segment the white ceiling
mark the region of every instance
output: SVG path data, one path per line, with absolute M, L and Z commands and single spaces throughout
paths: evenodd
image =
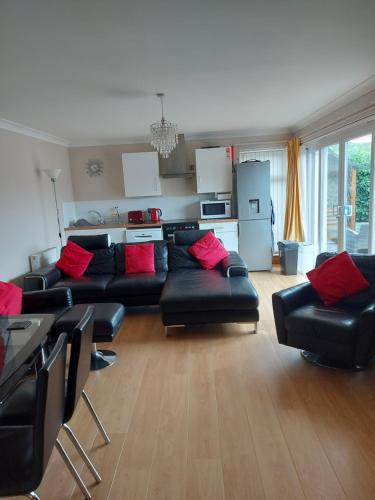
M 137 141 L 148 136 L 150 123 L 160 118 L 159 102 L 153 94 L 161 91 L 166 93 L 166 118 L 178 123 L 179 130 L 191 136 L 272 134 L 293 129 L 311 114 L 375 74 L 375 0 L 226 0 L 133 0 L 2 0 L 0 6 L 0 117 L 67 139 L 72 144 L 118 143 Z

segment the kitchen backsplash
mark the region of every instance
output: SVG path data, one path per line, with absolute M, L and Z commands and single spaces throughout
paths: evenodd
M 208 194 L 196 195 L 185 196 L 166 196 L 156 197 L 134 198 L 111 200 L 84 201 L 63 203 L 64 217 L 64 227 L 67 227 L 77 220 L 82 218 L 91 221 L 93 216 L 88 213 L 89 210 L 98 210 L 106 220 L 110 220 L 112 207 L 117 206 L 120 214 L 121 220 L 127 223 L 127 213 L 131 210 L 145 210 L 150 207 L 156 207 L 162 210 L 162 219 L 178 219 L 199 218 L 200 212 L 200 200 L 213 199 L 213 195 Z

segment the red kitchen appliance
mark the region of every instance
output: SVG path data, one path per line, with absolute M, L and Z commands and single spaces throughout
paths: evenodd
M 129 211 L 128 214 L 128 222 L 131 223 L 135 223 L 139 224 L 144 222 L 143 211 L 139 210 L 135 210 L 133 211 Z
M 149 210 L 151 214 L 151 222 L 152 222 L 156 223 L 160 221 L 160 217 L 162 216 L 162 210 L 159 208 L 151 208 Z

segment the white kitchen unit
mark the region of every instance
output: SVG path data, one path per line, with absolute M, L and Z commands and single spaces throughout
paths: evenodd
M 238 242 L 238 221 L 218 222 L 214 222 L 208 221 L 206 222 L 199 222 L 199 229 L 207 230 L 212 228 L 215 232 L 215 234 L 223 243 L 223 244 L 228 251 L 234 251 L 238 252 L 239 245 Z
M 232 192 L 232 172 L 231 147 L 217 147 L 219 148 L 195 149 L 196 163 L 196 171 L 197 193 L 215 193 Z
M 85 236 L 92 235 L 109 234 L 111 238 L 111 243 L 118 243 L 125 242 L 125 238 L 126 228 L 96 228 L 94 229 L 70 230 L 65 230 L 65 234 L 66 240 L 70 236 Z
M 124 177 L 125 197 L 133 197 L 156 196 L 161 195 L 161 187 L 159 175 L 159 167 L 158 152 L 143 152 L 141 153 L 126 153 L 122 154 L 123 173 Z
M 161 240 L 163 239 L 162 235 L 162 231 L 161 227 L 159 228 L 153 228 L 131 229 L 127 229 L 126 234 L 126 243 L 138 243 L 145 242 L 153 240 Z

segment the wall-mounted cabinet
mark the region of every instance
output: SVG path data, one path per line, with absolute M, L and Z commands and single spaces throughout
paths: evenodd
M 217 148 L 209 148 L 197 149 L 195 150 L 196 162 L 196 171 L 197 193 L 209 193 L 232 192 L 232 172 L 231 147 L 219 147 Z
M 157 196 L 162 195 L 159 174 L 158 152 L 143 152 L 141 153 L 126 153 L 122 154 L 122 159 L 125 190 L 125 197 L 132 197 Z

